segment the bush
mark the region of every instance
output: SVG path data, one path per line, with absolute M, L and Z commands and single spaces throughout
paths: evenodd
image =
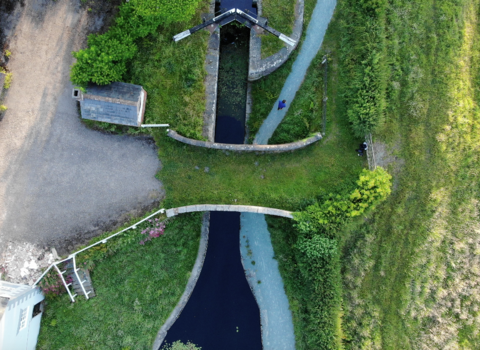
M 88 37 L 88 48 L 72 53 L 78 61 L 72 66 L 71 79 L 75 85 L 84 86 L 90 82 L 101 85 L 105 85 L 115 81 L 120 81 L 125 73 L 127 64 L 137 53 L 137 47 L 135 40 L 146 36 L 155 32 L 160 24 L 167 25 L 175 22 L 188 20 L 193 16 L 200 0 L 179 0 L 174 2 L 165 0 L 133 0 L 120 6 L 119 14 L 114 25 L 107 33 L 101 35 L 93 34 Z
M 330 194 L 323 197 L 324 201 L 320 204 L 319 202 L 309 206 L 304 211 L 294 213 L 294 219 L 297 221 L 296 226 L 300 232 L 305 234 L 315 232 L 321 232 L 332 237 L 341 225 L 349 218 L 357 217 L 362 214 L 368 209 L 374 209 L 377 204 L 385 200 L 391 192 L 391 177 L 382 167 L 378 167 L 373 171 L 363 170 L 357 183 L 358 187 L 349 195 Z

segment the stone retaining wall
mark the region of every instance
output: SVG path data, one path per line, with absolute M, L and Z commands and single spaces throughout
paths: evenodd
M 153 345 L 153 350 L 158 350 L 162 344 L 166 336 L 168 331 L 180 315 L 189 299 L 194 289 L 200 275 L 204 262 L 206 254 L 208 243 L 210 216 L 209 212 L 203 215 L 201 237 L 197 257 L 185 290 L 180 300 L 164 324 L 159 331 Z
M 232 151 L 259 152 L 266 152 L 277 153 L 297 150 L 305 147 L 322 139 L 321 133 L 318 133 L 311 137 L 303 140 L 291 143 L 275 145 L 242 144 L 228 144 L 203 141 L 187 138 L 178 134 L 178 133 L 172 130 L 168 130 L 167 135 L 172 138 L 180 142 L 194 146 L 215 149 Z
M 294 46 L 287 45 L 276 53 L 264 59 L 261 58 L 261 39 L 256 32 L 257 28 L 252 28 L 250 35 L 250 48 L 249 69 L 248 80 L 253 81 L 257 80 L 271 73 L 280 67 L 288 59 L 290 55 L 297 47 L 301 37 L 303 27 L 304 7 L 304 0 L 297 0 L 295 7 L 295 17 L 293 29 L 290 37 L 297 41 Z M 257 11 L 259 17 L 262 14 L 261 7 L 261 0 L 258 0 L 258 6 Z M 271 23 L 271 27 L 275 27 L 275 23 Z
M 284 217 L 292 219 L 293 217 L 292 212 L 278 209 L 262 207 L 255 206 L 233 205 L 217 205 L 206 204 L 202 205 L 193 205 L 169 209 L 166 212 L 167 217 L 170 217 L 185 213 L 196 212 L 215 211 L 238 212 L 244 212 L 257 213 L 276 216 Z
M 216 115 L 217 92 L 217 88 L 220 47 L 220 29 L 217 24 L 211 24 L 206 29 L 211 33 L 208 43 L 207 55 L 205 61 L 205 67 L 207 74 L 204 84 L 205 88 L 206 108 L 204 114 L 204 119 L 202 135 L 213 143 L 215 135 Z M 210 14 L 203 16 L 205 20 L 207 20 L 214 17 L 215 13 L 215 0 L 212 0 L 210 6 Z

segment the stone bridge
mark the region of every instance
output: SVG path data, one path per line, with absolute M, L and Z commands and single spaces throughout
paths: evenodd
M 174 208 L 166 210 L 167 217 L 172 217 L 180 214 L 194 212 L 216 211 L 239 212 L 244 212 L 257 213 L 276 216 L 284 217 L 288 218 L 293 219 L 292 212 L 278 209 L 255 206 L 235 205 L 219 205 L 205 204 L 203 205 L 193 205 Z

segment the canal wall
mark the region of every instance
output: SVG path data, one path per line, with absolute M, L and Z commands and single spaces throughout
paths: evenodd
M 220 46 L 220 29 L 218 24 L 212 24 L 206 28 L 210 33 L 204 66 L 207 73 L 204 84 L 205 86 L 205 90 L 206 108 L 204 112 L 204 121 L 203 125 L 202 136 L 210 141 L 214 142 L 216 120 L 217 98 L 217 92 Z M 212 0 L 210 4 L 209 14 L 202 16 L 205 20 L 215 17 L 215 0 Z
M 185 290 L 180 300 L 172 312 L 167 320 L 158 332 L 152 348 L 154 350 L 158 350 L 162 344 L 166 336 L 168 331 L 180 315 L 188 301 L 194 289 L 200 275 L 205 259 L 208 243 L 210 220 L 210 213 L 208 212 L 203 215 L 202 224 L 201 237 L 197 257 Z
M 194 212 L 215 211 L 238 212 L 243 212 L 256 213 L 277 216 L 293 219 L 293 213 L 289 211 L 278 209 L 255 206 L 233 205 L 217 205 L 206 204 L 202 205 L 193 205 L 174 208 L 166 210 L 167 217 L 172 217 L 180 214 Z
M 188 138 L 183 136 L 172 130 L 168 130 L 167 135 L 172 138 L 180 142 L 194 146 L 207 148 L 232 151 L 255 152 L 266 152 L 277 153 L 297 150 L 301 149 L 322 139 L 321 133 L 317 133 L 313 136 L 306 139 L 291 143 L 275 145 L 244 144 L 229 144 L 206 141 L 202 141 Z

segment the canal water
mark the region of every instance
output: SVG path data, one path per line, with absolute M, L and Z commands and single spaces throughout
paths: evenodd
M 248 284 L 241 261 L 239 243 L 240 219 L 240 213 L 222 212 L 210 212 L 210 226 L 207 252 L 202 270 L 194 290 L 182 313 L 170 329 L 164 342 L 170 343 L 179 340 L 185 343 L 189 341 L 199 346 L 205 350 L 262 350 L 259 309 Z

